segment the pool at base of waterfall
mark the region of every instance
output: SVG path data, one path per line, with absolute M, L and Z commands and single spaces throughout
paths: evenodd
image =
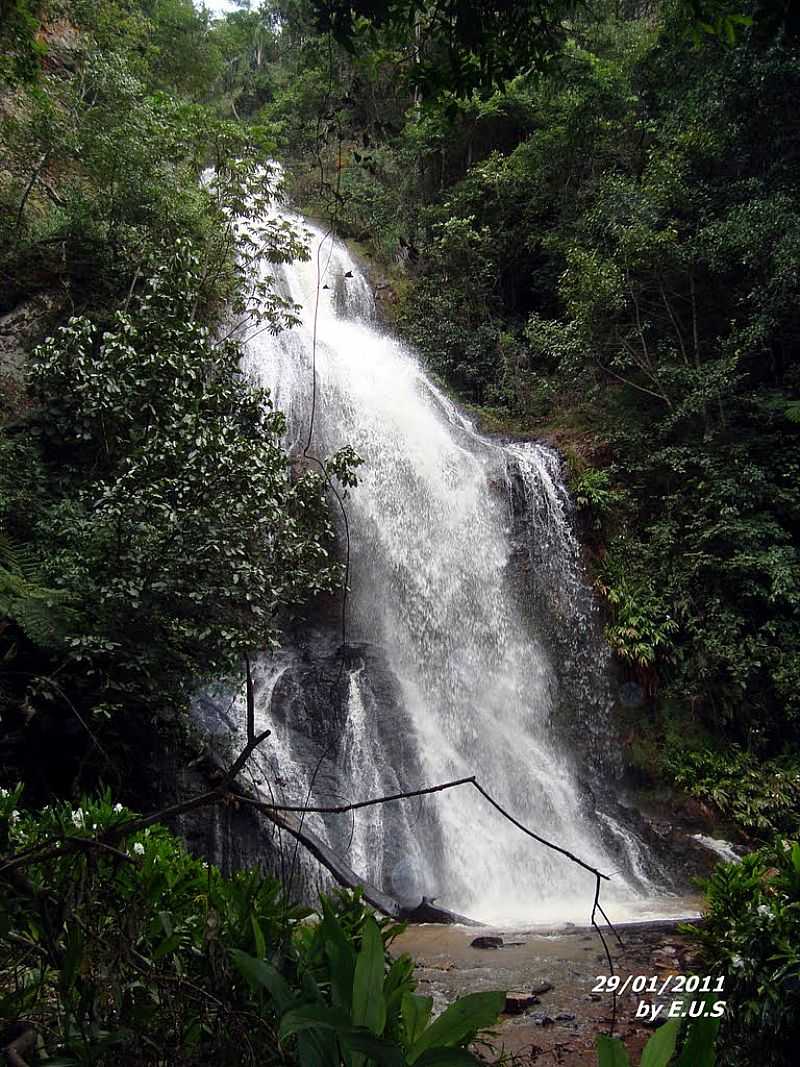
M 560 903 L 546 902 L 541 907 L 537 902 L 524 909 L 517 908 L 504 912 L 500 906 L 490 911 L 473 909 L 468 917 L 489 927 L 502 927 L 508 930 L 565 930 L 590 923 L 593 901 L 593 892 L 584 897 L 565 900 Z M 683 894 L 661 894 L 611 903 L 601 896 L 600 904 L 613 925 L 647 923 L 699 918 L 703 900 L 701 894 Z M 599 910 L 596 916 L 598 924 L 605 925 Z
M 416 960 L 417 993 L 432 997 L 436 1015 L 460 996 L 497 989 L 507 992 L 506 1010 L 480 1054 L 491 1063 L 506 1054 L 517 1067 L 554 1062 L 577 1067 L 596 1067 L 596 1037 L 608 1031 L 612 1013 L 612 995 L 599 980 L 610 976 L 608 957 L 596 932 L 586 925 L 555 929 L 503 926 L 482 929 L 425 925 L 411 926 L 391 944 L 395 956 L 407 951 Z M 622 944 L 607 931 L 605 936 L 615 975 L 624 983 L 630 976 L 657 980 L 659 989 L 666 978 L 697 970 L 695 949 L 676 921 L 625 922 L 617 928 Z M 626 992 L 615 999 L 615 1033 L 623 1037 L 633 1062 L 639 1062 L 640 1052 L 652 1032 L 637 1014 L 641 1003 L 658 999 L 646 993 L 632 993 L 629 982 Z M 477 936 L 502 938 L 502 947 L 486 949 L 472 946 Z M 696 901 L 684 897 L 684 916 L 689 918 Z M 663 1004 L 666 1011 L 673 999 L 668 996 Z

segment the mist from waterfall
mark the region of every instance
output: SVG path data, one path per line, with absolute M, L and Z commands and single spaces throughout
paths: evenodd
M 247 344 L 246 370 L 269 390 L 288 421 L 287 445 L 298 455 L 310 430 L 313 374 L 317 379 L 310 453 L 321 458 L 349 445 L 363 458 L 358 485 L 346 498 L 351 558 L 347 622 L 347 645 L 378 648 L 397 686 L 398 700 L 382 701 L 363 663 L 345 667 L 346 721 L 329 751 L 305 749 L 308 724 L 276 711 L 275 684 L 294 654 L 290 648 L 261 664 L 259 716 L 274 732 L 261 771 L 290 800 L 352 800 L 474 775 L 517 819 L 614 877 L 604 897 L 624 915 L 653 890 L 634 834 L 596 811 L 596 794 L 569 745 L 568 735 L 587 737 L 597 775 L 608 733 L 607 652 L 596 638 L 592 602 L 582 577 L 558 458 L 538 443 L 504 444 L 481 435 L 426 375 L 415 355 L 378 323 L 370 284 L 343 245 L 301 219 L 310 236 L 310 261 L 263 268 L 279 292 L 302 307 L 300 326 L 275 336 L 263 331 Z M 446 906 L 487 921 L 585 920 L 594 889 L 592 875 L 525 837 L 468 786 L 414 801 L 313 822 L 315 829 L 348 853 L 348 862 L 360 875 L 403 900 L 431 896 Z

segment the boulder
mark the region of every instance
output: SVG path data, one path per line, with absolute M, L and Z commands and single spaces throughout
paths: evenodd
M 498 949 L 503 947 L 504 942 L 502 937 L 491 935 L 482 935 L 475 938 L 471 941 L 471 947 L 479 949 Z
M 522 1014 L 529 1008 L 540 1002 L 538 997 L 529 993 L 516 991 L 506 993 L 506 1001 L 503 1010 L 505 1014 L 515 1015 Z

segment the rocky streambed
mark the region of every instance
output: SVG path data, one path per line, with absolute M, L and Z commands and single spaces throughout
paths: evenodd
M 394 953 L 409 952 L 417 961 L 416 975 L 419 992 L 433 997 L 436 1012 L 463 994 L 496 989 L 509 990 L 506 1009 L 489 1051 L 481 1052 L 492 1063 L 504 1056 L 517 1067 L 555 1063 L 573 1067 L 596 1067 L 596 1035 L 609 1031 L 613 1007 L 611 992 L 596 992 L 599 976 L 609 975 L 608 961 L 598 935 L 589 926 L 517 931 L 419 925 L 409 927 L 394 943 Z M 622 944 L 604 930 L 616 974 L 623 980 L 629 976 L 657 976 L 662 983 L 667 976 L 693 972 L 696 957 L 686 937 L 678 933 L 676 920 L 623 924 L 617 927 Z M 624 1040 L 636 1063 L 651 1030 L 636 1014 L 639 1003 L 662 1004 L 665 1012 L 674 998 L 627 992 L 617 997 L 614 1033 Z M 498 947 L 477 947 L 476 938 L 498 943 Z

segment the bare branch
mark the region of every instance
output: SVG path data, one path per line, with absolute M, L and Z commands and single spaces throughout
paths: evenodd
M 489 794 L 482 787 L 474 778 L 471 782 L 477 790 L 502 816 L 524 833 L 546 847 L 563 855 L 576 864 L 595 875 L 599 879 L 610 880 L 609 876 L 602 873 L 594 867 L 588 864 L 564 848 L 540 836 L 518 821 L 500 806 L 498 802 Z
M 263 810 L 282 812 L 337 814 L 344 813 L 367 807 L 429 794 L 441 791 L 465 784 L 476 784 L 474 776 L 435 785 L 417 790 L 400 792 L 393 794 L 348 804 L 333 806 L 290 805 L 268 804 L 256 800 L 249 801 L 255 806 Z
M 49 149 L 42 157 L 39 163 L 36 165 L 25 190 L 18 209 L 15 225 L 15 230 L 19 230 L 21 225 L 24 211 L 27 201 L 34 186 L 49 157 Z

